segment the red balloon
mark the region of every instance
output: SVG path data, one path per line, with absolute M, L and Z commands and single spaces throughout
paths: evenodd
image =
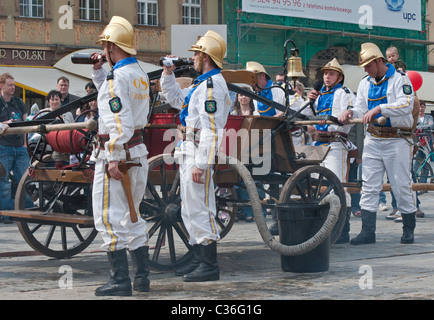
M 423 83 L 423 79 L 421 75 L 416 71 L 409 71 L 406 73 L 410 80 L 412 84 L 414 91 L 418 91 L 421 87 Z

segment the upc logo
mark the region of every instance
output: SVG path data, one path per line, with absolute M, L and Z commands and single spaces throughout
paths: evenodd
M 404 5 L 405 1 L 406 0 L 385 0 L 386 3 L 389 10 L 396 12 L 401 11 Z M 406 20 L 408 23 L 413 20 L 414 21 L 418 20 L 417 19 L 417 13 L 403 12 L 402 15 L 403 20 Z
M 385 0 L 386 3 L 389 10 L 394 11 L 400 11 L 402 9 L 405 2 L 405 0 Z

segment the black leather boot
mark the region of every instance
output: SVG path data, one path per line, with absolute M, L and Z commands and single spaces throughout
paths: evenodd
M 351 238 L 350 244 L 353 245 L 358 245 L 375 243 L 376 241 L 375 230 L 376 232 L 376 212 L 370 212 L 365 210 L 361 210 L 362 214 L 361 216 L 362 224 L 362 229 L 359 235 L 352 239 Z
M 208 245 L 199 245 L 200 251 L 200 263 L 198 267 L 193 271 L 183 276 L 183 281 L 188 282 L 195 282 L 214 281 L 219 280 L 219 268 L 217 260 L 217 246 L 216 241 Z
M 108 283 L 96 289 L 95 294 L 97 296 L 131 296 L 132 294 L 131 281 L 129 275 L 127 254 L 125 249 L 124 249 L 111 252 L 107 252 L 108 259 L 110 266 L 110 279 Z
M 140 292 L 150 292 L 150 282 L 148 278 L 150 273 L 149 250 L 149 246 L 144 246 L 136 249 L 137 250 L 130 251 L 134 272 L 135 270 L 135 275 L 133 283 L 133 290 Z
M 200 262 L 200 245 L 196 244 L 192 246 L 193 258 L 193 260 L 188 264 L 187 265 L 176 270 L 175 273 L 176 276 L 183 276 L 193 271 L 199 266 Z
M 339 237 L 335 242 L 335 244 L 339 244 L 348 243 L 350 239 L 349 238 L 350 225 L 351 207 L 347 207 L 347 213 L 345 218 L 345 222 L 341 233 Z
M 401 238 L 401 243 L 406 244 L 410 244 L 414 242 L 414 231 L 416 223 L 415 214 L 416 213 L 412 213 L 410 214 L 402 214 L 403 224 L 403 234 Z

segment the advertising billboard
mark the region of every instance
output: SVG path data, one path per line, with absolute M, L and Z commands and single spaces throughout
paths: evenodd
M 346 0 L 242 0 L 242 7 L 243 11 L 247 12 L 271 15 L 286 16 L 330 21 L 357 24 L 363 29 L 370 28 L 374 26 L 412 30 L 422 30 L 421 7 L 421 2 L 417 0 L 354 0 L 350 1 Z

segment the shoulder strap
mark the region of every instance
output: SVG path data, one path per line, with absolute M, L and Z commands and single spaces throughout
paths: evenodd
M 403 76 L 407 75 L 402 71 L 397 69 L 395 70 Z
M 208 77 L 210 78 L 207 78 L 207 82 L 206 85 L 207 83 L 208 93 L 208 99 L 211 100 L 212 100 L 212 96 L 213 82 L 212 77 Z
M 418 98 L 415 94 L 414 98 L 413 111 L 412 109 L 413 123 L 412 130 L 414 131 L 416 128 L 418 120 L 419 115 L 420 103 Z
M 0 95 L 0 110 L 4 108 L 5 107 L 6 107 L 4 99 L 2 95 Z
M 345 91 L 348 96 L 349 104 L 348 102 L 347 110 L 350 109 L 354 108 L 353 107 L 353 105 L 351 95 L 351 91 L 346 87 L 344 86 L 342 87 L 344 91 Z
M 11 100 L 15 106 L 20 112 L 20 117 L 24 122 L 24 114 L 27 114 L 28 112 L 27 108 L 24 102 L 19 98 L 15 96 L 12 96 Z
M 213 82 L 212 77 L 208 77 L 210 78 L 207 78 L 207 88 L 213 88 Z

